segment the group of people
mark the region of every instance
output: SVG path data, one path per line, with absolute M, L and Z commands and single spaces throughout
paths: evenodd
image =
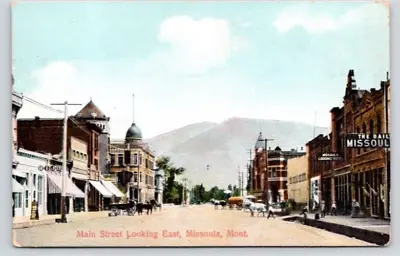
M 318 202 L 314 201 L 313 204 L 312 208 L 313 212 L 315 212 L 319 210 L 322 218 L 324 218 L 327 214 L 327 209 L 325 201 L 321 201 L 321 202 L 319 205 Z M 330 215 L 335 216 L 337 216 L 337 208 L 335 200 L 334 202 L 333 200 L 330 211 Z M 306 214 L 308 211 L 308 209 L 306 205 L 302 210 L 301 215 L 304 215 L 306 218 Z

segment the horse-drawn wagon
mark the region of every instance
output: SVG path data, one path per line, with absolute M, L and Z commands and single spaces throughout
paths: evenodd
M 243 207 L 243 197 L 230 197 L 227 201 L 227 203 L 229 207 L 229 209 L 231 209 L 235 208 L 239 210 L 241 210 Z
M 133 216 L 136 212 L 136 205 L 134 201 L 130 201 L 127 203 L 113 203 L 109 205 L 109 211 L 108 216 L 115 216 L 124 215 Z

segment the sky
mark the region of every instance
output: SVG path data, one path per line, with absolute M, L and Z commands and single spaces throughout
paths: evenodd
M 348 70 L 354 69 L 357 86 L 363 89 L 378 88 L 389 70 L 389 29 L 388 10 L 385 5 L 368 2 L 267 2 L 263 1 L 235 2 L 167 2 L 138 1 L 134 2 L 28 2 L 15 4 L 12 10 L 13 72 L 15 79 L 15 90 L 44 104 L 63 102 L 79 103 L 84 105 L 69 107 L 68 114 L 75 114 L 91 99 L 110 118 L 111 138 L 123 138 L 133 119 L 140 128 L 146 139 L 193 123 L 207 121 L 219 123 L 229 118 L 238 117 L 296 121 L 330 128 L 330 108 L 342 105 Z M 25 101 L 18 117 L 57 117 L 63 114 L 49 111 Z

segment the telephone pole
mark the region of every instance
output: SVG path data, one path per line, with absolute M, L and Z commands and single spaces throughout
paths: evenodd
M 247 165 L 247 183 L 248 181 L 247 187 L 249 191 L 248 191 L 249 193 L 252 189 L 252 172 L 251 174 L 252 170 L 252 149 L 250 149 L 245 152 L 249 153 L 249 163 Z
M 68 107 L 69 105 L 73 105 L 77 106 L 83 104 L 78 104 L 68 103 L 68 101 L 63 102 L 65 103 L 54 103 L 50 105 L 64 105 L 64 117 L 63 134 L 62 163 L 62 185 L 61 192 L 61 212 L 60 210 L 61 216 L 60 223 L 67 223 L 66 212 L 66 201 L 65 180 L 66 180 L 65 176 L 67 172 L 67 139 L 68 117 Z
M 263 141 L 265 146 L 265 177 L 264 175 L 265 182 L 264 189 L 266 200 L 266 205 L 268 208 L 269 204 L 269 192 L 268 175 L 269 175 L 268 168 L 268 149 L 267 147 L 268 141 L 273 141 L 273 139 L 269 139 L 265 138 L 266 139 L 259 139 L 259 141 Z

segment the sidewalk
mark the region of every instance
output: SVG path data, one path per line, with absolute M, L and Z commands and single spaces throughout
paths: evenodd
M 325 216 L 325 218 L 321 218 L 320 221 L 322 221 L 332 223 L 349 226 L 356 228 L 369 230 L 372 231 L 388 234 L 390 235 L 391 231 L 390 222 L 389 220 L 376 219 L 372 218 L 352 218 L 349 216 L 332 216 L 328 215 L 330 216 Z
M 320 218 L 318 221 L 342 225 L 351 227 L 361 229 L 378 232 L 390 235 L 391 231 L 390 222 L 389 220 L 376 219 L 372 218 L 352 218 L 349 216 L 336 216 L 327 215 L 323 218 Z M 301 215 L 293 213 L 286 216 L 282 216 L 281 219 L 289 218 Z M 309 219 L 314 219 L 314 213 L 308 213 L 307 215 Z
M 40 216 L 39 220 L 30 220 L 30 216 L 18 216 L 13 218 L 13 229 L 17 229 L 26 228 L 32 227 L 40 225 L 46 225 L 55 224 L 56 219 L 61 217 L 61 215 L 43 215 L 41 216 Z M 101 211 L 99 212 L 79 212 L 75 213 L 67 214 L 67 221 L 69 222 L 94 219 L 108 217 L 108 211 Z

